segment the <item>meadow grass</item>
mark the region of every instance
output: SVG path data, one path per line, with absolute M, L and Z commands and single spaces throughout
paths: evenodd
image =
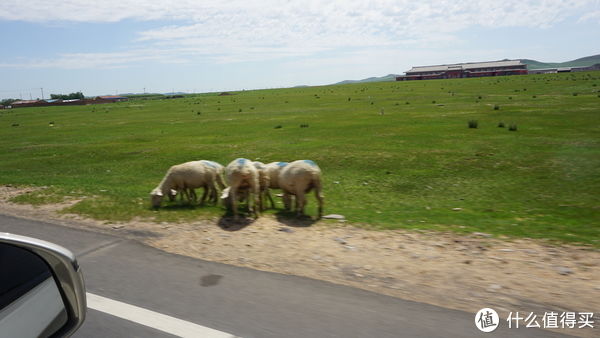
M 49 201 L 64 196 L 87 197 L 66 211 L 111 221 L 125 221 L 137 217 L 166 221 L 186 221 L 223 216 L 223 207 L 191 207 L 172 202 L 156 212 L 150 209 L 148 195 L 171 165 L 197 159 L 211 159 L 225 165 L 239 156 L 264 162 L 312 159 L 318 163 L 324 174 L 325 212 L 343 214 L 354 224 L 383 229 L 410 228 L 448 230 L 585 243 L 600 246 L 600 119 L 599 72 L 468 79 L 392 82 L 231 92 L 234 95 L 220 96 L 216 93 L 192 95 L 179 99 L 139 99 L 114 104 L 83 106 L 27 108 L 0 110 L 0 184 L 48 186 Z M 43 201 L 37 193 L 17 198 L 21 202 Z M 517 131 L 497 127 L 500 121 L 519 126 Z M 315 199 L 310 195 L 307 213 L 316 214 Z M 470 120 L 476 120 L 479 128 L 467 128 Z

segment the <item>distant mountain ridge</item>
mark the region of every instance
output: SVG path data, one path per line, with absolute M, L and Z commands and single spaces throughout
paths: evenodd
M 534 60 L 526 59 L 521 59 L 521 62 L 526 63 L 529 69 L 557 68 L 572 67 L 585 67 L 600 63 L 600 54 L 596 55 L 585 57 L 570 61 L 559 63 L 547 63 Z
M 388 75 L 380 77 L 372 77 L 360 80 L 346 80 L 339 82 L 335 83 L 336 85 L 339 84 L 363 83 L 373 82 L 377 82 L 394 81 L 398 75 L 394 74 L 388 74 Z

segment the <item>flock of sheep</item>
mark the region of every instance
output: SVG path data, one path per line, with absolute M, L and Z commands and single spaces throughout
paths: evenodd
M 185 197 L 191 204 L 197 201 L 196 188 L 205 188 L 199 203 L 203 204 L 207 198 L 216 205 L 218 201 L 219 190 L 222 190 L 221 198 L 226 206 L 232 210 L 236 221 L 238 217 L 238 204 L 246 200 L 249 209 L 257 218 L 260 211 L 265 211 L 265 202 L 268 197 L 273 209 L 275 205 L 269 189 L 282 189 L 284 206 L 286 210 L 291 210 L 293 197 L 295 197 L 295 209 L 298 216 L 303 215 L 306 202 L 306 194 L 314 189 L 316 198 L 318 202 L 318 217 L 322 217 L 323 203 L 321 176 L 321 171 L 317 164 L 310 160 L 298 160 L 290 163 L 286 162 L 274 162 L 267 164 L 242 158 L 234 160 L 225 167 L 216 162 L 206 160 L 194 161 L 172 166 L 167 172 L 160 184 L 150 193 L 151 203 L 154 208 L 160 207 L 162 200 L 166 195 L 172 202 L 179 193 L 181 198 Z

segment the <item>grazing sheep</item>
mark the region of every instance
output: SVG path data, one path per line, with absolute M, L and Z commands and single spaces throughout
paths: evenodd
M 248 207 L 255 217 L 258 217 L 257 202 L 257 195 L 259 191 L 259 173 L 252 161 L 242 158 L 238 158 L 227 165 L 225 169 L 225 180 L 229 187 L 224 190 L 223 191 L 221 198 L 225 199 L 226 205 L 230 207 L 233 211 L 235 220 L 238 219 L 237 203 L 244 199 L 247 199 Z
M 259 184 L 259 188 L 258 197 L 259 207 L 261 212 L 265 210 L 264 201 L 264 197 L 268 194 L 269 184 L 270 178 L 268 172 L 266 171 L 266 167 L 264 163 L 258 161 L 254 161 L 253 163 L 258 172 L 259 176 L 258 178 Z
M 272 162 L 265 165 L 265 169 L 268 175 L 269 181 L 269 188 L 265 192 L 266 197 L 270 200 L 271 208 L 275 208 L 274 202 L 269 190 L 270 189 L 281 189 L 279 183 L 279 175 L 281 171 L 284 167 L 288 165 L 288 162 Z
M 152 206 L 156 208 L 159 207 L 165 195 L 172 197 L 178 192 L 185 194 L 187 199 L 191 202 L 196 200 L 195 188 L 204 187 L 204 193 L 200 204 L 204 203 L 207 193 L 215 189 L 215 175 L 213 171 L 207 169 L 206 165 L 200 161 L 192 161 L 181 164 L 172 166 L 167 172 L 160 184 L 150 193 Z
M 304 214 L 304 208 L 306 204 L 305 194 L 310 192 L 313 188 L 319 205 L 318 210 L 319 219 L 322 215 L 323 207 L 323 197 L 321 194 L 322 185 L 321 184 L 321 171 L 315 162 L 308 160 L 297 160 L 283 167 L 278 177 L 278 183 L 284 193 L 284 205 L 288 211 L 291 205 L 291 195 L 295 196 L 295 204 L 297 215 L 300 216 Z
M 215 175 L 216 185 L 221 190 L 225 189 L 225 186 L 222 175 L 223 175 L 224 169 L 223 165 L 213 161 L 205 160 L 200 160 L 209 170 L 213 171 Z M 217 189 L 213 189 L 211 194 L 210 199 L 215 205 L 218 203 L 218 193 Z

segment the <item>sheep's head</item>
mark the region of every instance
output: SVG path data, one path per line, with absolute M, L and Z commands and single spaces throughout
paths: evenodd
M 151 204 L 153 208 L 157 208 L 161 206 L 160 205 L 164 196 L 163 197 L 163 193 L 160 190 L 156 189 L 154 189 L 150 194 L 150 196 Z

